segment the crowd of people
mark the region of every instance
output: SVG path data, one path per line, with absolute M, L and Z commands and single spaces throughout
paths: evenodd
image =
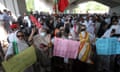
M 119 60 L 119 55 L 97 55 L 96 50 L 95 41 L 96 43 L 96 38 L 118 37 L 119 40 L 120 32 L 120 16 L 118 16 L 115 12 L 111 15 L 107 14 L 61 14 L 53 15 L 36 12 L 32 12 L 28 15 L 25 13 L 17 18 L 17 20 L 14 19 L 10 11 L 4 10 L 4 12 L 0 11 L 0 27 L 2 27 L 7 32 L 2 32 L 9 34 L 7 35 L 8 47 L 7 52 L 4 53 L 2 47 L 0 47 L 0 62 L 7 60 L 13 56 L 23 51 L 27 48 L 32 45 L 34 45 L 36 52 L 37 58 L 37 62 L 30 67 L 25 70 L 24 72 L 81 72 L 79 71 L 86 72 L 119 72 Z M 55 37 L 59 38 L 71 40 L 80 41 L 80 47 L 78 57 L 79 58 L 74 60 L 72 59 L 68 59 L 60 57 L 53 56 L 54 42 Z M 17 43 L 17 48 L 19 49 L 14 49 L 13 43 Z M 84 57 L 84 58 L 81 57 L 85 56 Z

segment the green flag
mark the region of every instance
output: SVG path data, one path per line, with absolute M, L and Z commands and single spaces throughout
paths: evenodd
M 13 43 L 13 51 L 15 55 L 19 53 L 17 42 L 14 40 Z

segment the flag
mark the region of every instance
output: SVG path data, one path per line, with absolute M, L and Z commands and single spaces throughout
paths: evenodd
M 58 9 L 60 12 L 64 12 L 64 11 L 67 7 L 69 3 L 68 0 L 59 0 L 58 5 Z
M 54 0 L 54 4 L 53 9 L 56 10 L 57 8 L 58 1 L 56 0 Z
M 13 50 L 15 55 L 19 53 L 18 48 L 17 42 L 15 41 L 13 41 L 12 45 L 13 43 Z
M 58 0 L 54 0 L 54 4 L 53 9 L 55 12 L 56 14 L 57 12 L 58 7 L 57 9 L 58 6 L 57 3 L 58 5 Z
M 37 28 L 41 28 L 42 26 L 33 15 L 30 15 L 30 20 L 31 20 L 33 24 L 35 24 Z

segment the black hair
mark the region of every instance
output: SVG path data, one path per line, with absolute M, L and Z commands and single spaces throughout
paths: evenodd
M 3 14 L 1 10 L 0 9 L 0 14 Z
M 117 30 L 114 29 L 112 29 L 112 33 L 113 33 Z
M 65 25 L 65 32 L 68 33 L 70 32 L 70 24 L 68 23 L 66 24 Z
M 17 31 L 16 35 L 17 37 L 18 33 L 23 33 L 24 36 L 24 32 L 20 30 L 18 31 Z
M 7 12 L 7 10 L 5 9 L 2 11 Z
M 113 22 L 119 22 L 118 19 L 114 19 Z
M 86 27 L 86 25 L 81 25 L 81 27 Z
M 56 35 L 56 37 L 61 37 L 62 36 L 61 32 L 57 32 Z
M 86 26 L 85 25 L 81 25 L 80 31 L 85 31 L 86 30 Z M 82 27 L 85 27 L 83 30 Z

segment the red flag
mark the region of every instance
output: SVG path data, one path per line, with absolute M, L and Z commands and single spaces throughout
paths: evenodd
M 42 26 L 33 15 L 30 15 L 30 19 L 34 25 L 35 24 L 37 27 L 37 28 L 41 28 Z
M 64 11 L 67 7 L 69 3 L 68 0 L 59 0 L 58 7 L 58 8 L 60 12 L 64 12 Z

